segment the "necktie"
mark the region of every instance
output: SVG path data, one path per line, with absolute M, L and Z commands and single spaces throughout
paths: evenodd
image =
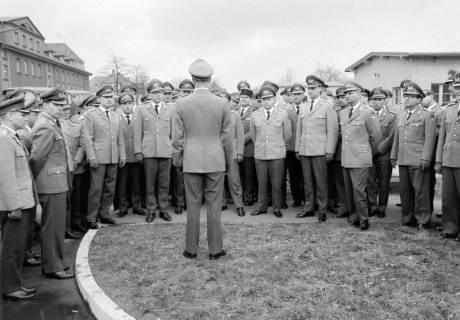
M 61 125 L 59 119 L 56 119 L 56 123 L 59 128 L 61 128 Z
M 109 116 L 109 110 L 105 110 L 105 111 L 107 118 L 111 118 Z
M 460 108 L 457 113 L 457 116 L 460 117 Z
M 241 112 L 240 115 L 242 119 L 244 113 L 244 109 L 241 109 Z
M 311 113 L 313 106 L 314 102 L 312 99 L 310 107 L 310 111 Z
M 352 116 L 353 112 L 353 108 L 350 107 L 349 116 L 349 120 Z
M 129 126 L 131 122 L 130 118 L 130 115 L 126 115 L 126 118 L 127 120 Z
M 409 118 L 411 117 L 412 112 L 408 112 L 408 114 L 406 120 L 406 121 L 410 119 Z
M 155 109 L 155 111 L 158 115 L 158 105 L 155 105 L 154 107 Z
M 300 105 L 296 105 L 296 114 L 299 115 Z
M 267 110 L 267 122 L 269 120 L 270 116 L 270 111 Z

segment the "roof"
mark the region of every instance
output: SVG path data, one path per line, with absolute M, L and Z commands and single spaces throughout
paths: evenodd
M 83 62 L 83 60 L 68 46 L 64 43 L 45 43 L 45 50 L 50 50 L 55 52 L 59 55 L 71 58 L 78 61 Z
M 0 22 L 6 22 L 11 23 L 19 27 L 27 30 L 28 29 L 23 26 L 16 23 L 12 23 L 18 20 L 25 19 L 29 22 L 33 29 L 34 29 L 33 32 L 34 33 L 38 34 L 43 40 L 44 38 L 44 36 L 43 35 L 28 16 L 20 16 L 16 17 L 0 17 Z M 31 30 L 29 30 L 27 31 L 31 32 Z
M 451 57 L 455 58 L 456 57 L 460 58 L 460 52 L 371 52 L 365 56 L 354 63 L 345 69 L 346 72 L 352 72 L 356 69 L 362 64 L 370 60 L 374 57 L 397 57 L 401 58 L 418 57 Z

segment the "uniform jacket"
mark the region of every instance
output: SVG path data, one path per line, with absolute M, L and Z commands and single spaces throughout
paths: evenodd
M 359 168 L 372 167 L 372 158 L 381 139 L 381 135 L 378 121 L 374 111 L 366 105 L 358 104 L 355 109 L 350 119 L 349 117 L 350 105 L 340 111 L 340 123 L 342 138 L 342 150 L 341 159 L 342 167 L 347 168 Z
M 458 115 L 458 104 L 456 103 L 447 107 L 441 118 L 442 119 L 438 142 L 436 156 L 436 162 L 441 162 L 443 166 L 447 167 L 460 168 L 460 118 Z
M 82 173 L 83 160 L 85 156 L 83 128 L 83 124 L 84 118 L 82 115 L 76 115 L 67 120 L 60 120 L 61 126 L 61 131 L 63 135 L 67 150 L 69 171 L 76 173 Z M 74 161 L 79 162 L 79 166 L 74 171 L 73 165 Z
M 225 99 L 215 96 L 208 90 L 204 88 L 197 88 L 193 93 L 188 96 L 178 100 L 174 116 L 173 148 L 177 154 L 175 161 L 176 166 L 183 166 L 183 172 L 200 173 L 223 172 L 231 164 L 232 157 L 231 113 L 229 104 Z
M 284 104 L 283 103 L 280 107 L 286 111 L 289 119 L 291 123 L 291 132 L 292 130 L 291 138 L 287 146 L 287 151 L 290 151 L 295 152 L 296 138 L 296 131 L 298 119 L 297 110 L 295 104 L 290 105 Z M 300 114 L 300 110 L 306 106 L 302 103 L 299 106 L 299 116 Z
M 122 130 L 124 139 L 125 150 L 126 158 L 126 162 L 129 163 L 133 163 L 137 162 L 135 155 L 134 148 L 134 122 L 136 118 L 136 116 L 133 112 L 130 116 L 130 124 L 128 124 L 128 122 L 126 118 L 123 114 L 119 114 L 121 115 L 120 129 Z
M 345 108 L 345 106 L 343 107 L 334 105 L 334 110 L 336 113 L 339 125 L 338 128 L 338 138 L 337 145 L 334 156 L 334 160 L 341 162 L 342 146 L 342 137 L 340 123 L 340 113 L 343 108 Z
M 243 114 L 241 118 L 242 120 L 244 132 L 244 156 L 247 157 L 254 157 L 254 143 L 250 135 L 250 128 L 251 116 L 254 111 L 253 107 L 251 104 Z
M 134 123 L 134 153 L 142 153 L 144 158 L 172 158 L 172 147 L 171 143 L 172 133 L 172 118 L 174 107 L 173 105 L 167 106 L 163 103 L 159 103 L 158 114 L 156 113 L 153 102 L 149 102 L 138 107 Z
M 382 134 L 382 139 L 377 148 L 377 154 L 374 158 L 374 161 L 389 161 L 390 159 L 391 150 L 393 143 L 394 136 L 397 124 L 397 117 L 395 113 L 386 109 L 384 106 L 381 114 L 377 113 L 377 117 L 379 122 L 381 134 Z
M 0 126 L 0 163 L 2 164 L 0 167 L 0 211 L 12 211 L 18 209 L 26 209 L 34 207 L 37 201 L 35 185 L 32 176 L 28 160 L 28 151 L 19 139 L 15 136 L 11 130 L 3 126 Z
M 121 159 L 126 160 L 123 132 L 120 128 L 120 116 L 118 113 L 111 110 L 109 112 L 110 120 L 104 112 L 99 107 L 87 111 L 85 114 L 84 130 L 85 138 L 85 149 L 88 160 L 96 159 L 99 164 L 117 164 Z
M 236 160 L 238 155 L 243 155 L 244 151 L 244 137 L 242 119 L 241 121 L 240 113 L 236 111 L 232 111 L 231 114 L 231 121 L 233 142 L 232 146 L 232 157 L 235 161 L 235 158 Z
M 18 135 L 21 141 L 24 145 L 28 151 L 30 153 L 32 146 L 32 129 L 29 127 L 27 126 L 23 129 L 17 130 L 16 132 Z
M 304 156 L 319 156 L 324 155 L 327 153 L 334 154 L 337 146 L 339 128 L 337 115 L 330 102 L 320 98 L 311 111 L 309 110 L 310 106 L 306 105 L 300 110 L 299 117 L 296 126 L 297 136 L 295 144 L 295 151 Z
M 273 107 L 271 112 L 269 120 L 267 120 L 264 108 L 261 108 L 253 113 L 251 117 L 250 133 L 255 145 L 254 152 L 254 159 L 264 160 L 281 159 L 286 157 L 286 146 L 290 141 L 292 134 L 291 124 L 286 111 L 280 108 Z
M 53 118 L 46 113 L 42 112 L 38 117 L 33 128 L 33 137 L 32 150 L 30 158 L 30 163 L 33 175 L 35 179 L 37 190 L 39 194 L 50 194 L 66 192 L 69 190 L 69 174 L 67 158 L 67 151 L 63 136 L 60 129 Z
M 403 111 L 399 117 L 391 152 L 391 159 L 398 161 L 399 165 L 412 166 L 419 166 L 422 160 L 431 161 L 435 146 L 436 134 L 435 135 L 436 125 L 434 115 L 429 111 L 423 108 L 419 105 L 415 109 L 408 121 L 407 119 L 407 110 Z

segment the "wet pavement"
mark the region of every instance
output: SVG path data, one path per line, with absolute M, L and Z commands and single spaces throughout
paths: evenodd
M 0 320 L 95 320 L 89 308 L 80 295 L 75 279 L 59 280 L 45 278 L 41 273 L 41 266 L 35 267 L 25 267 L 23 270 L 24 285 L 28 287 L 35 287 L 37 290 L 37 295 L 35 299 L 21 302 L 17 302 L 2 300 L 3 306 L 0 306 Z M 80 240 L 70 240 L 66 239 L 65 246 L 65 265 L 70 266 L 73 270 L 75 257 Z

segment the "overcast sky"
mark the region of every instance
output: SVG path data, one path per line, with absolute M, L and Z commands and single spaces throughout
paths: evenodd
M 85 62 L 87 70 L 97 75 L 107 63 L 108 56 L 112 53 L 125 58 L 128 63 L 144 65 L 150 77 L 165 81 L 188 76 L 188 66 L 197 58 L 205 58 L 215 69 L 215 77 L 230 91 L 234 91 L 239 80 L 246 79 L 255 87 L 264 80 L 278 81 L 287 68 L 294 69 L 296 80 L 305 81 L 305 76 L 313 71 L 316 65 L 333 65 L 342 70 L 371 51 L 460 51 L 460 34 L 456 25 L 458 0 L 297 0 L 281 1 L 259 0 L 162 0 L 83 0 L 73 1 L 39 0 L 0 0 L 0 16 L 29 16 L 45 37 L 47 42 L 66 42 Z

